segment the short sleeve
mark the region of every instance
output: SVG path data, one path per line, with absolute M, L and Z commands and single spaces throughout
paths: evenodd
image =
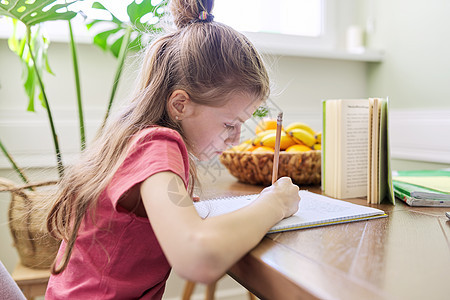
M 171 129 L 160 127 L 151 127 L 139 132 L 132 140 L 127 152 L 127 156 L 116 172 L 106 190 L 107 196 L 111 201 L 116 211 L 118 201 L 123 194 L 136 184 L 142 182 L 149 177 L 159 172 L 170 171 L 180 176 L 183 180 L 187 188 L 189 177 L 189 166 L 188 153 L 185 145 L 179 133 Z

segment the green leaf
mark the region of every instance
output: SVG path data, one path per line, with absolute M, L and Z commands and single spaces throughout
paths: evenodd
M 119 31 L 122 28 L 117 28 L 109 30 L 108 30 L 101 32 L 94 36 L 94 43 L 98 46 L 104 50 L 107 50 L 108 46 L 108 38 L 110 35 L 115 33 Z
M 56 20 L 69 20 L 76 16 L 76 13 L 71 11 L 60 11 L 75 2 L 83 0 L 66 1 L 68 3 L 60 4 L 55 4 L 45 11 L 43 9 L 48 7 L 58 1 L 56 0 L 2 0 L 0 3 L 0 15 L 7 16 L 19 20 L 28 27 L 47 21 Z
M 88 30 L 92 28 L 91 27 L 100 22 L 102 22 L 105 20 L 100 20 L 96 19 L 98 20 L 94 20 L 86 24 L 86 26 Z
M 31 57 L 30 50 L 26 42 L 26 37 L 19 38 L 17 35 L 17 31 L 18 21 L 13 19 L 13 32 L 9 40 L 10 49 L 17 55 L 20 60 L 22 67 L 22 80 L 24 89 L 28 99 L 27 111 L 35 111 L 35 94 L 39 90 L 41 102 L 42 103 L 43 96 L 39 86 L 37 90 L 36 88 L 39 84 Z M 33 28 L 32 34 L 30 36 L 30 43 L 36 59 L 36 65 L 41 75 L 44 69 L 54 75 L 50 67 L 47 53 L 49 44 L 49 40 L 44 36 L 42 35 L 39 24 Z
M 19 41 L 14 34 L 13 35 L 12 34 L 8 40 L 8 45 L 11 51 L 12 51 L 17 54 L 19 51 Z
M 108 12 L 110 14 L 112 18 L 112 22 L 116 24 L 121 25 L 123 22 L 120 20 L 112 13 L 100 3 L 98 2 L 94 2 L 92 6 L 92 8 L 104 10 Z M 104 20 L 98 20 L 101 21 L 106 21 Z
M 41 89 L 38 95 L 38 97 L 43 108 L 47 108 L 46 105 L 43 94 L 43 93 Z
M 118 58 L 120 51 L 124 38 L 124 36 L 122 36 L 116 40 L 110 47 L 110 49 L 113 55 L 117 58 Z
M 137 5 L 136 1 L 131 2 L 127 7 L 127 13 L 130 18 L 131 23 L 140 31 L 150 31 L 154 29 L 154 26 L 151 24 L 142 23 L 141 20 L 142 17 L 148 14 L 151 14 L 156 17 L 161 18 L 163 14 L 159 14 L 156 10 L 164 4 L 164 2 L 156 6 L 152 5 L 151 0 L 145 0 L 138 4 Z
M 49 63 L 47 52 L 44 53 L 45 61 L 45 67 L 47 72 L 55 76 L 55 75 L 50 66 Z
M 138 4 L 134 1 L 130 3 L 127 7 L 127 13 L 130 18 L 130 22 L 134 24 L 142 24 L 140 21 L 141 17 L 148 14 L 149 13 L 154 13 L 156 9 L 156 7 L 152 5 L 151 0 L 145 0 Z
M 256 110 L 253 114 L 254 117 L 257 117 L 262 118 L 266 116 L 267 116 L 267 115 L 269 111 L 268 107 L 264 106 L 261 106 L 256 109 Z
M 28 111 L 34 112 L 35 111 L 34 102 L 35 92 L 35 88 L 37 84 L 36 79 L 35 72 L 33 67 L 27 64 L 26 65 L 26 80 L 24 81 L 24 85 L 25 91 L 29 99 L 27 110 Z
M 13 32 L 9 38 L 8 41 L 8 45 L 11 51 L 15 52 L 16 54 L 19 53 L 19 41 L 17 37 L 17 20 L 12 19 L 13 25 Z
M 130 42 L 128 46 L 129 50 L 133 50 L 137 51 L 143 47 L 141 43 L 141 39 L 142 35 L 137 35 L 134 39 L 130 40 Z
M 160 18 L 165 14 L 163 13 L 157 13 L 158 7 L 164 7 L 167 3 L 167 1 L 162 1 L 160 5 L 155 6 L 151 4 L 152 0 L 144 0 L 137 5 L 136 1 L 131 2 L 127 7 L 127 13 L 131 21 L 124 22 L 115 17 L 112 13 L 99 2 L 94 2 L 92 6 L 94 8 L 106 11 L 111 15 L 112 20 L 95 19 L 86 25 L 89 30 L 95 30 L 96 26 L 94 25 L 101 23 L 108 24 L 108 28 L 114 28 L 117 30 L 114 35 L 115 39 L 109 39 L 110 32 L 103 35 L 102 33 L 111 31 L 111 29 L 97 33 L 94 37 L 94 44 L 105 50 L 109 51 L 117 58 L 124 35 L 126 31 L 125 29 L 129 27 L 133 27 L 132 38 L 130 40 L 128 49 L 139 50 L 144 46 L 141 44 L 142 36 L 148 32 L 157 32 L 162 30 L 155 24 L 148 24 L 141 23 L 141 18 L 147 14 L 151 13 Z

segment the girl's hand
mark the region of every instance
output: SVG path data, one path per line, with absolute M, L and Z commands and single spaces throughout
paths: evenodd
M 260 197 L 269 201 L 274 204 L 274 207 L 277 207 L 281 212 L 282 218 L 288 217 L 292 215 L 298 211 L 299 203 L 301 199 L 298 192 L 300 187 L 292 183 L 291 178 L 287 177 L 282 177 L 276 181 L 273 185 L 266 188 L 260 193 Z

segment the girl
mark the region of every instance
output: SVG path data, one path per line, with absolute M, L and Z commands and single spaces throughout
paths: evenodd
M 250 42 L 241 34 L 227 26 L 214 22 L 211 13 L 213 1 L 175 0 L 170 4 L 177 30 L 155 40 L 146 50 L 136 94 L 123 112 L 109 122 L 95 142 L 61 181 L 57 199 L 48 217 L 47 224 L 50 232 L 63 241 L 54 264 L 45 299 L 99 299 L 122 298 L 161 299 L 171 267 L 181 276 L 191 281 L 210 283 L 221 277 L 232 265 L 257 244 L 274 224 L 297 211 L 299 200 L 298 189 L 289 178 L 282 178 L 264 190 L 252 205 L 230 214 L 202 220 L 193 206 L 192 193 L 196 178 L 193 158 L 209 159 L 230 146 L 238 143 L 242 124 L 269 95 L 269 79 L 260 57 Z

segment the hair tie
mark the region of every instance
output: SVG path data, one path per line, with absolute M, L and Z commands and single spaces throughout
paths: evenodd
M 206 11 L 201 11 L 199 14 L 198 20 L 199 19 L 201 21 L 212 21 L 214 17 L 212 16 L 214 15 L 210 14 Z
M 208 16 L 208 13 L 205 11 L 201 11 L 199 15 L 199 19 L 203 21 L 207 20 Z

